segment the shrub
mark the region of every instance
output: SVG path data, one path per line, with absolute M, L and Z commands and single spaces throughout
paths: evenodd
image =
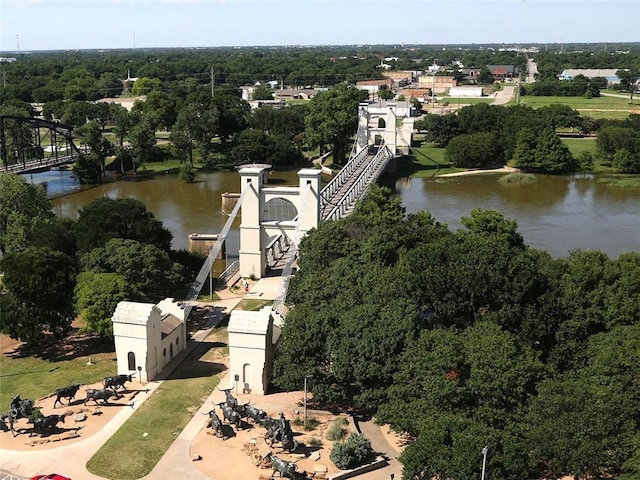
M 195 171 L 191 167 L 190 165 L 185 163 L 185 164 L 181 165 L 179 171 L 179 176 L 181 180 L 187 183 L 192 183 L 195 179 Z
M 534 183 L 538 180 L 535 174 L 525 173 L 512 173 L 501 177 L 498 181 L 501 183 L 514 183 L 525 184 Z
M 329 427 L 327 431 L 327 438 L 332 441 L 339 441 L 344 437 L 345 433 L 343 426 L 347 423 L 346 419 L 342 418 L 336 418 Z
M 353 434 L 344 442 L 340 442 L 335 444 L 331 451 L 330 456 L 331 461 L 339 468 L 343 470 L 353 468 L 362 465 L 367 459 L 372 451 L 369 440 L 362 434 Z
M 322 445 L 322 440 L 318 437 L 314 436 L 310 438 L 308 442 L 310 446 L 314 447 L 318 447 Z

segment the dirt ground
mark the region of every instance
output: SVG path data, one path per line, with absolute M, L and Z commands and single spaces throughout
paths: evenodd
M 194 463 L 202 472 L 211 477 L 219 476 L 221 472 L 229 472 L 235 478 L 257 478 L 261 475 L 269 476 L 272 470 L 259 467 L 260 459 L 270 452 L 285 460 L 296 462 L 297 471 L 333 473 L 338 471 L 329 458 L 329 453 L 334 443 L 326 439 L 326 431 L 331 423 L 337 417 L 327 412 L 308 410 L 307 416 L 318 420 L 320 424 L 313 431 L 305 432 L 302 427 L 294 424 L 293 419 L 303 417 L 303 392 L 294 392 L 280 393 L 263 396 L 247 394 L 233 394 L 237 397 L 240 404 L 249 403 L 266 411 L 269 416 L 277 419 L 282 412 L 290 420 L 296 441 L 300 445 L 294 453 L 283 452 L 277 444 L 271 449 L 264 440 L 265 428 L 246 421 L 242 424 L 245 428 L 235 432 L 228 426 L 224 427 L 225 438 L 216 438 L 210 428 L 205 427 L 207 419 L 203 418 L 203 426 L 191 444 L 190 452 L 192 457 L 202 457 Z M 311 446 L 311 441 L 314 437 L 322 443 L 318 446 Z M 220 409 L 216 409 L 216 413 L 221 417 Z M 219 392 L 222 401 L 223 394 Z
M 42 436 L 35 434 L 29 438 L 32 426 L 26 419 L 19 419 L 14 425 L 18 436 L 13 437 L 10 432 L 0 432 L 0 448 L 16 450 L 34 450 L 55 448 L 68 445 L 85 439 L 99 431 L 123 408 L 131 408 L 132 402 L 135 402 L 135 396 L 145 388 L 135 381 L 126 383 L 127 392 L 120 391 L 120 398 L 111 397 L 109 404 L 103 405 L 97 405 L 93 400 L 89 400 L 86 405 L 83 404 L 86 394 L 86 389 L 91 388 L 99 389 L 103 388 L 102 383 L 82 386 L 69 406 L 66 398 L 63 405 L 58 404 L 56 409 L 52 408 L 56 397 L 46 397 L 42 399 L 34 399 L 35 406 L 41 408 L 41 413 L 46 416 L 56 414 L 65 415 L 65 423 L 59 423 L 50 436 Z

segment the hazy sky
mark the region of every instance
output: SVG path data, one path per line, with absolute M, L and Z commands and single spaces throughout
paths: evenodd
M 58 49 L 237 46 L 252 45 L 299 45 L 384 44 L 503 43 L 512 44 L 570 42 L 621 42 L 640 41 L 640 0 L 372 0 L 0 0 L 0 51 L 23 51 Z

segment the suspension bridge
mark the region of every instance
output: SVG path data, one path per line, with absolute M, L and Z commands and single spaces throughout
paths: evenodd
M 212 264 L 222 248 L 227 235 L 238 213 L 242 209 L 239 261 L 224 272 L 224 280 L 243 277 L 260 278 L 265 275 L 267 268 L 273 269 L 277 265 L 281 271 L 281 280 L 278 296 L 272 308 L 283 317 L 285 313 L 284 304 L 290 278 L 293 272 L 299 241 L 311 228 L 316 228 L 321 221 L 339 220 L 351 214 L 354 210 L 358 201 L 364 198 L 371 187 L 397 156 L 408 151 L 411 141 L 413 119 L 398 117 L 394 102 L 373 104 L 363 103 L 359 105 L 358 128 L 348 163 L 321 189 L 321 171 L 313 169 L 299 170 L 299 186 L 270 188 L 263 185 L 262 168 L 245 168 L 241 170 L 241 194 L 223 229 L 191 287 L 186 298 L 188 314 L 206 281 L 210 280 Z M 272 204 L 291 204 L 291 215 L 275 219 L 268 213 Z

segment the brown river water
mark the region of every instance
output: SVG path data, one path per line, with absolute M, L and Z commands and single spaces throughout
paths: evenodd
M 615 259 L 621 252 L 640 251 L 640 189 L 606 186 L 590 176 L 538 176 L 537 182 L 530 184 L 503 184 L 497 181 L 500 175 L 477 175 L 442 179 L 414 179 L 385 177 L 382 182 L 400 195 L 408 214 L 428 209 L 439 222 L 446 223 L 452 231 L 461 227 L 460 218 L 476 208 L 497 210 L 518 223 L 518 229 L 529 246 L 546 250 L 555 257 L 564 257 L 573 249 L 599 249 Z M 228 217 L 221 212 L 221 195 L 225 192 L 239 192 L 240 178 L 236 172 L 199 173 L 195 183 L 187 184 L 174 175 L 161 175 L 140 180 L 121 180 L 81 190 L 67 171 L 53 171 L 26 176 L 36 183 L 44 183 L 53 199 L 55 213 L 76 218 L 79 209 L 92 200 L 101 196 L 108 196 L 113 198 L 134 197 L 145 203 L 174 235 L 173 248 L 187 248 L 189 233 L 220 233 Z M 269 185 L 276 186 L 297 184 L 296 171 L 272 172 Z M 227 255 L 237 256 L 239 237 L 237 218 L 227 240 Z

